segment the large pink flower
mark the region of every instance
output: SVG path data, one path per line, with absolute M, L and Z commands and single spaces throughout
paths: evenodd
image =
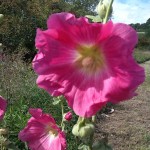
M 135 91 L 139 85 L 143 82 L 145 77 L 143 68 L 136 63 L 133 58 L 133 50 L 138 40 L 135 30 L 128 25 L 120 23 L 114 24 L 110 20 L 107 24 L 95 23 L 89 23 L 87 19 L 83 17 L 79 18 L 75 18 L 75 16 L 69 13 L 58 13 L 50 16 L 47 22 L 48 29 L 44 31 L 37 29 L 36 41 L 36 48 L 39 50 L 33 61 L 33 67 L 37 74 L 39 75 L 37 81 L 38 86 L 48 91 L 52 96 L 64 95 L 66 98 L 70 107 L 74 110 L 77 115 L 86 117 L 90 117 L 103 107 L 108 102 L 112 102 L 116 103 L 123 100 L 129 99 L 135 96 Z
M 25 142 L 27 142 L 30 149 L 33 150 L 65 150 L 66 148 L 66 142 L 64 133 L 60 130 L 56 124 L 55 120 L 48 114 L 44 114 L 41 109 L 30 109 L 29 111 L 32 116 L 29 120 L 26 127 L 19 133 L 19 139 L 20 139 Z
M 1 96 L 0 97 L 0 120 L 2 120 L 4 116 L 6 109 L 7 105 L 7 101 Z

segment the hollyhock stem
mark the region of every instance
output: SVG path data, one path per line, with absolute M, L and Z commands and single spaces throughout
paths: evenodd
M 91 117 L 93 118 L 88 118 L 80 117 L 78 118 L 78 122 L 80 127 L 78 128 L 85 128 L 85 133 L 86 131 L 86 126 L 89 124 L 95 124 L 96 116 Z M 87 145 L 88 150 L 92 150 L 93 140 L 94 136 L 94 132 L 92 133 L 87 137 L 81 137 L 82 142 L 86 145 Z M 88 130 L 87 132 L 89 132 Z
M 112 6 L 114 0 L 111 0 L 108 7 L 105 18 L 104 17 L 103 23 L 105 23 L 109 20 L 108 19 Z
M 62 113 L 62 117 L 61 126 L 63 132 L 65 127 L 64 120 L 63 116 L 64 114 L 64 110 L 63 101 L 61 99 L 61 107 Z
M 96 115 L 92 116 L 92 122 L 95 123 L 96 119 Z
M 90 137 L 90 150 L 92 150 L 93 140 L 94 136 L 94 132 Z M 95 115 L 93 116 L 92 117 L 92 121 L 95 126 L 96 119 L 96 115 Z

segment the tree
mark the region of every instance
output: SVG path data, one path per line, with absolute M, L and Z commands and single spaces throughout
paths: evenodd
M 89 14 L 94 14 L 93 10 L 96 6 L 97 5 L 99 0 L 1 0 L 0 5 L 1 3 L 0 12 L 5 15 L 4 20 L 4 21 L 0 28 L 0 40 L 3 44 L 5 46 L 4 51 L 4 53 L 12 54 L 13 53 L 17 53 L 21 51 L 25 54 L 25 58 L 31 58 L 34 56 L 35 52 L 34 41 L 36 32 L 36 28 L 46 28 L 46 21 L 49 15 L 53 13 L 66 11 L 69 12 L 76 14 L 76 16 L 83 16 Z

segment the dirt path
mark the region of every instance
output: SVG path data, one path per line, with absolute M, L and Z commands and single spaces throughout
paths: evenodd
M 97 124 L 98 128 L 100 128 L 97 132 L 95 136 L 96 139 L 102 137 L 103 134 L 108 134 L 109 143 L 113 146 L 113 150 L 150 150 L 150 60 L 145 63 L 141 65 L 146 69 L 147 78 L 144 84 L 138 89 L 138 93 L 139 95 L 131 100 L 123 102 L 115 106 L 115 112 L 107 117 L 106 117 L 99 115 L 98 118 Z M 101 132 L 103 131 L 104 133 Z

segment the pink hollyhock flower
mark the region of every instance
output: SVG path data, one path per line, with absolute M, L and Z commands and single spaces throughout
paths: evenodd
M 4 116 L 6 109 L 7 105 L 7 101 L 1 96 L 0 97 L 0 120 L 2 120 Z
M 30 149 L 33 150 L 65 150 L 66 148 L 66 142 L 64 132 L 61 131 L 56 124 L 56 123 L 53 117 L 52 117 L 48 114 L 44 114 L 41 109 L 29 109 L 29 112 L 32 116 L 29 120 L 26 127 L 19 133 L 19 139 L 20 139 L 25 142 L 27 142 Z
M 68 113 L 64 114 L 64 119 L 68 121 L 70 121 L 72 118 L 72 113 L 70 112 L 66 112 Z
M 50 16 L 47 22 L 48 29 L 44 31 L 37 29 L 37 33 L 35 41 L 37 50 L 38 48 L 39 50 L 33 61 L 33 67 L 38 75 L 37 82 L 38 86 L 48 91 L 52 96 L 64 95 L 68 102 L 68 105 L 74 110 L 77 115 L 84 117 L 90 117 L 95 114 L 99 110 L 108 102 L 116 103 L 123 100 L 129 99 L 136 95 L 135 91 L 140 84 L 144 81 L 145 77 L 144 69 L 137 64 L 133 57 L 133 50 L 138 40 L 137 32 L 131 27 L 122 23 L 114 23 L 110 21 L 106 24 L 98 23 L 89 23 L 87 19 L 83 17 L 79 18 L 75 18 L 75 16 L 69 13 L 57 13 Z

